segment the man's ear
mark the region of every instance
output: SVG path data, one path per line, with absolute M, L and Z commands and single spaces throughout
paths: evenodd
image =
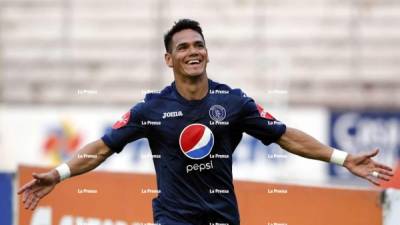
M 167 52 L 167 54 L 166 52 L 164 56 L 165 58 L 165 62 L 167 66 L 171 68 L 173 67 L 173 63 L 172 56 L 171 54 Z

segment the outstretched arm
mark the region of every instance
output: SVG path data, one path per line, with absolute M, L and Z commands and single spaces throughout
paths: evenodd
M 74 176 L 85 173 L 95 168 L 108 158 L 108 157 L 114 153 L 106 146 L 102 140 L 98 140 L 93 142 L 86 145 L 74 155 L 72 159 L 65 164 L 69 167 L 70 172 L 70 176 Z M 38 174 L 34 173 L 32 175 L 34 179 L 25 184 L 19 189 L 18 194 L 23 194 L 23 201 L 25 209 L 29 209 L 34 210 L 40 200 L 54 189 L 54 188 L 61 180 L 60 174 L 55 168 L 45 173 Z
M 296 129 L 287 127 L 286 131 L 277 142 L 282 148 L 294 154 L 304 157 L 328 162 L 332 162 L 332 155 L 335 150 L 321 143 L 312 137 L 301 131 Z M 385 165 L 375 162 L 372 158 L 377 155 L 379 151 L 378 149 L 374 149 L 371 153 L 356 155 L 348 154 L 344 161 L 343 166 L 347 168 L 351 173 L 367 180 L 376 185 L 379 185 L 379 179 L 381 180 L 388 181 L 393 175 L 392 169 Z

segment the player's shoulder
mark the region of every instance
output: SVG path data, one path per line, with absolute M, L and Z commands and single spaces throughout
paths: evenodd
M 164 100 L 169 96 L 171 95 L 172 89 L 170 86 L 168 86 L 166 87 L 160 91 L 146 91 L 146 93 L 143 99 L 131 108 L 133 110 L 138 111 L 142 111 L 153 107 L 158 104 L 158 101 L 163 100 Z
M 223 94 L 227 95 L 231 97 L 240 99 L 243 98 L 247 98 L 247 95 L 239 88 L 233 88 L 228 85 L 223 83 L 219 83 L 214 81 L 211 81 L 210 90 L 210 94 Z
M 146 94 L 142 102 L 147 104 L 151 104 L 157 101 L 158 100 L 163 100 L 171 95 L 171 94 L 173 90 L 171 86 L 167 86 L 160 91 L 153 91 L 146 93 Z

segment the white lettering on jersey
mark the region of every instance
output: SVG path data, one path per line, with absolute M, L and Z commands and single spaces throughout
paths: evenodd
M 183 115 L 182 111 L 179 111 L 175 112 L 164 112 L 162 117 L 163 119 L 177 117 L 182 117 Z

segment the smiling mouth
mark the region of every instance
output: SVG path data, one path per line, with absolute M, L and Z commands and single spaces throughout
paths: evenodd
M 201 63 L 201 60 L 197 59 L 192 59 L 194 60 L 190 60 L 186 62 L 186 64 L 191 65 L 197 65 Z

